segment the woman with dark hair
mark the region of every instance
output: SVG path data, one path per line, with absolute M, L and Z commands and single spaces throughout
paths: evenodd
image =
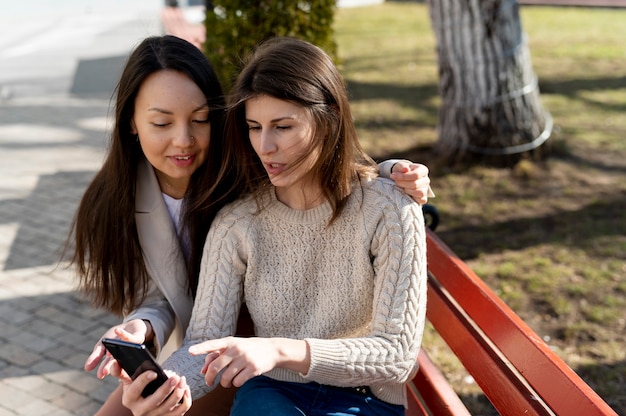
M 196 293 L 202 250 L 210 224 L 220 208 L 237 197 L 243 189 L 233 165 L 226 163 L 223 135 L 224 95 L 213 68 L 200 50 L 188 42 L 172 36 L 148 37 L 136 47 L 129 57 L 116 90 L 115 121 L 110 144 L 103 166 L 85 192 L 74 220 L 71 238 L 75 248 L 71 263 L 77 266 L 79 287 L 96 305 L 124 317 L 124 322 L 108 330 L 103 336 L 147 344 L 161 362 L 180 345 L 190 318 L 193 299 Z M 428 185 L 427 168 L 402 161 L 393 168 L 399 184 L 419 202 L 425 202 Z M 109 374 L 120 376 L 120 367 L 98 341 L 84 368 L 89 371 L 98 367 L 97 374 L 101 378 Z M 195 404 L 193 411 L 204 414 L 227 414 L 234 389 L 217 391 Z M 121 403 L 122 389 L 116 389 L 97 415 L 121 415 L 130 413 Z M 180 400 L 186 390 L 175 375 L 168 390 L 169 400 L 159 404 L 164 408 Z M 380 164 L 388 177 L 394 160 Z
M 360 148 L 342 77 L 329 56 L 311 43 L 291 38 L 275 38 L 261 45 L 241 72 L 233 88 L 226 124 L 225 162 L 239 167 L 235 180 L 247 193 L 221 210 L 214 219 L 205 244 L 198 290 L 184 345 L 166 360 L 163 367 L 185 378 L 193 397 L 200 397 L 216 384 L 239 387 L 230 415 L 402 415 L 407 402 L 405 383 L 414 375 L 425 322 L 426 302 L 426 248 L 424 219 L 420 207 L 389 180 L 377 177 L 378 167 Z M 134 400 L 148 380 L 147 374 L 124 386 L 126 403 L 137 415 L 160 414 Z M 245 301 L 255 327 L 255 338 L 234 337 L 239 308 Z
M 231 172 L 222 162 L 224 95 L 214 70 L 200 50 L 183 40 L 172 36 L 146 38 L 130 55 L 116 90 L 115 122 L 107 155 L 103 165 L 85 192 L 75 217 L 73 226 L 74 254 L 71 262 L 77 266 L 80 288 L 97 306 L 124 317 L 124 323 L 108 330 L 103 336 L 148 344 L 161 359 L 179 346 L 188 322 L 196 289 L 202 247 L 210 224 L 218 209 L 238 195 Z M 119 373 L 119 367 L 99 341 L 84 366 L 88 371 L 98 367 L 98 377 Z M 121 390 L 117 389 L 100 411 L 98 415 L 130 413 L 121 404 Z

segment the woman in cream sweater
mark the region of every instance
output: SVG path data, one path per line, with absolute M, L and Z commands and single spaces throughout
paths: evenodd
M 360 148 L 350 111 L 345 87 L 337 68 L 322 50 L 306 42 L 289 38 L 278 38 L 261 45 L 244 68 L 235 85 L 227 119 L 227 157 L 237 161 L 241 179 L 248 186 L 249 194 L 222 209 L 212 224 L 204 250 L 198 291 L 184 345 L 165 362 L 163 367 L 186 378 L 192 397 L 200 397 L 218 382 L 224 387 L 239 386 L 231 415 L 341 415 L 402 415 L 406 404 L 406 383 L 414 374 L 424 326 L 426 306 L 426 254 L 424 222 L 420 207 L 387 180 L 376 177 L 377 167 Z M 244 301 L 250 312 L 257 336 L 249 338 L 234 337 L 238 311 Z

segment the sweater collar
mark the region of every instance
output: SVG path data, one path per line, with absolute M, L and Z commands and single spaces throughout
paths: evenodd
M 302 224 L 317 223 L 321 221 L 328 221 L 332 214 L 332 208 L 329 202 L 326 201 L 314 208 L 303 210 L 292 209 L 277 199 L 274 187 L 270 187 L 265 194 L 263 199 L 265 207 L 271 214 L 285 221 L 292 223 L 300 223 Z

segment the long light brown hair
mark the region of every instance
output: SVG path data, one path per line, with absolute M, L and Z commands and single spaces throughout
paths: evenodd
M 250 143 L 245 112 L 245 101 L 263 95 L 291 102 L 302 107 L 312 115 L 315 138 L 311 144 L 321 154 L 311 170 L 312 177 L 319 178 L 322 191 L 333 207 L 332 223 L 342 212 L 347 197 L 361 178 L 374 176 L 378 170 L 375 162 L 365 153 L 360 145 L 350 109 L 346 86 L 338 69 L 328 54 L 318 47 L 306 41 L 288 37 L 277 37 L 264 42 L 253 53 L 237 78 L 230 95 L 226 126 L 228 141 L 226 151 L 229 158 L 237 161 L 242 168 L 238 180 L 245 182 L 248 191 L 259 193 L 270 183 L 265 170 Z

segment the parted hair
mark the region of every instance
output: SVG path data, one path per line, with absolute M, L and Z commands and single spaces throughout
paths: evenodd
M 210 223 L 221 206 L 235 198 L 235 190 L 231 184 L 232 175 L 223 164 L 223 128 L 225 104 L 223 92 L 213 67 L 199 49 L 185 40 L 166 35 L 146 38 L 130 54 L 116 87 L 114 110 L 115 120 L 105 161 L 86 190 L 75 215 L 66 249 L 74 244 L 71 262 L 77 266 L 79 288 L 96 305 L 117 314 L 124 314 L 134 309 L 143 301 L 149 279 L 145 266 L 135 220 L 135 200 L 138 165 L 144 156 L 136 136 L 130 131 L 136 97 L 145 79 L 153 73 L 163 70 L 175 70 L 187 76 L 203 91 L 208 103 L 211 129 L 207 161 L 192 174 L 183 204 L 183 223 L 191 240 L 191 254 L 187 264 L 188 286 L 191 295 L 195 297 L 202 249 Z
M 264 95 L 291 102 L 302 107 L 311 114 L 314 124 L 314 139 L 311 146 L 318 149 L 320 155 L 311 172 L 313 177 L 319 178 L 322 191 L 333 207 L 333 214 L 329 223 L 333 222 L 340 214 L 345 204 L 346 199 L 359 179 L 375 176 L 377 172 L 377 165 L 363 150 L 360 145 L 349 105 L 347 89 L 342 76 L 329 55 L 320 48 L 306 41 L 289 37 L 276 37 L 268 40 L 259 45 L 246 62 L 229 95 L 226 125 L 227 146 L 226 153 L 243 167 L 237 180 L 244 182 L 247 190 L 258 195 L 270 184 L 266 171 L 251 146 L 245 112 L 245 101 Z

